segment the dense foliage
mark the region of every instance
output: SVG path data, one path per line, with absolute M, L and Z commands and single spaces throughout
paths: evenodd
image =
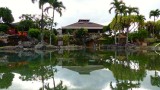
M 148 37 L 148 31 L 144 30 L 140 30 L 129 34 L 129 40 L 132 41 L 132 40 L 135 41 L 137 40 L 144 41 L 144 39 Z
M 0 32 L 6 32 L 9 28 L 9 26 L 5 24 L 0 24 Z
M 21 21 L 20 21 L 19 25 L 17 27 L 18 30 L 23 31 L 28 31 L 29 29 L 34 27 L 34 24 L 32 20 L 23 20 Z
M 7 23 L 12 23 L 14 20 L 14 18 L 13 18 L 11 10 L 6 7 L 0 7 L 0 22 Z
M 30 37 L 38 39 L 40 35 L 40 30 L 39 29 L 35 29 L 31 28 L 32 29 L 29 29 L 28 33 Z

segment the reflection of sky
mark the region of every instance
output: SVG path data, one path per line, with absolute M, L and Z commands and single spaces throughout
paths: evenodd
M 63 85 L 66 85 L 68 89 L 69 90 L 111 90 L 110 87 L 110 83 L 112 80 L 112 84 L 115 88 L 116 82 L 111 71 L 107 69 L 102 69 L 93 71 L 89 74 L 80 74 L 77 72 L 64 68 L 57 66 L 58 71 L 55 75 L 55 79 L 56 85 L 62 80 L 63 81 Z M 23 81 L 19 79 L 19 74 L 14 73 L 15 76 L 14 77 L 12 84 L 7 90 L 39 90 L 40 87 L 42 87 L 42 83 L 39 79 L 39 81 Z M 146 71 L 147 73 L 147 75 L 141 83 L 140 88 L 132 88 L 132 90 L 160 90 L 157 86 L 152 86 L 151 83 L 150 78 L 151 74 L 153 76 L 155 75 L 155 71 Z M 45 81 L 45 83 L 48 82 L 50 83 L 50 87 L 53 87 L 52 79 Z M 157 71 L 159 76 L 160 76 L 160 72 L 158 71 Z M 6 90 L 5 88 L 4 90 Z
M 14 72 L 15 75 L 12 83 L 12 87 L 11 85 L 7 90 L 39 90 L 39 89 L 42 85 L 41 81 L 23 81 L 19 79 L 20 75 L 15 73 Z
M 143 90 L 160 90 L 160 86 L 159 89 L 157 86 L 153 86 L 151 85 L 151 81 L 150 76 L 154 76 L 155 75 L 155 71 L 147 71 L 147 75 L 142 82 L 140 82 L 141 84 L 141 88 L 146 88 Z M 157 71 L 159 75 L 160 77 L 160 71 Z M 136 88 L 136 90 L 137 90 L 137 89 Z M 140 89 L 139 88 L 139 90 L 140 90 Z
M 112 72 L 106 69 L 97 70 L 90 73 L 90 75 L 88 74 L 80 74 L 77 72 L 71 71 L 71 70 L 59 67 L 58 68 L 59 71 L 56 73 L 55 78 L 59 78 L 63 81 L 64 80 L 70 82 L 71 85 L 68 87 L 69 89 L 84 90 L 104 90 L 102 89 L 107 88 L 108 85 L 109 87 L 109 83 L 112 81 L 115 81 L 114 76 L 113 78 Z M 64 83 L 65 85 L 65 82 Z

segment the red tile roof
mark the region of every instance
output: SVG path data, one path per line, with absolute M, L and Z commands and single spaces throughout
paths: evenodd
M 91 20 L 87 19 L 81 19 L 77 22 L 61 28 L 64 29 L 78 29 L 82 28 L 91 29 L 103 29 L 103 25 L 102 25 L 95 23 L 89 21 Z

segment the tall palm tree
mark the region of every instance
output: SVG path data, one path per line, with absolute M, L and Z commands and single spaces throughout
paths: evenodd
M 39 10 L 40 8 L 42 12 L 40 13 L 42 13 L 41 18 L 41 23 L 40 21 L 41 25 L 40 23 L 41 33 L 41 44 L 45 43 L 44 42 L 43 40 L 44 36 L 43 34 L 44 22 L 44 18 L 43 20 L 44 16 L 44 12 L 43 14 L 44 10 L 44 4 L 45 4 L 49 1 L 47 0 L 39 0 Z M 38 0 L 32 0 L 32 3 L 34 3 Z
M 128 15 L 131 15 L 133 13 L 139 14 L 139 9 L 136 7 L 127 7 L 127 11 Z
M 126 46 L 128 43 L 128 36 L 130 24 L 132 22 L 130 18 L 131 18 L 131 14 L 134 13 L 136 13 L 138 16 L 139 12 L 139 9 L 136 7 L 127 7 L 126 10 L 127 8 L 126 12 L 126 16 L 128 13 L 129 21 L 129 22 L 127 26 L 126 37 Z
M 119 14 L 120 16 L 120 10 L 122 5 L 126 5 L 125 4 L 123 1 L 113 0 L 115 1 L 111 2 L 111 5 L 113 5 L 109 10 L 109 12 L 110 14 L 113 8 L 115 13 L 116 22 L 113 28 L 113 30 L 116 25 L 118 16 Z M 117 40 L 116 39 L 117 39 L 116 35 L 116 31 L 114 31 L 115 38 L 115 44 L 117 44 Z
M 49 7 L 45 8 L 45 11 L 48 11 L 49 9 L 53 9 L 53 13 L 52 11 L 53 15 L 52 20 L 51 30 L 49 31 L 52 31 L 54 26 L 54 15 L 56 10 L 60 15 L 61 17 L 62 15 L 62 9 L 65 9 L 66 8 L 61 1 L 55 0 L 48 0 L 48 3 L 51 5 Z M 50 46 L 51 44 L 51 33 L 50 35 Z
M 154 10 L 151 10 L 149 15 L 150 19 L 153 15 L 154 19 L 154 25 L 157 17 L 158 18 L 160 14 L 160 10 L 158 9 Z M 152 34 L 154 35 L 155 24 L 154 27 Z

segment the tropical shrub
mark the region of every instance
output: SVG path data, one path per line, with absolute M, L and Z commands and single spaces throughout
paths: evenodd
M 143 40 L 148 37 L 148 31 L 146 30 L 142 30 L 144 29 L 138 31 L 138 38 L 141 40 Z
M 6 32 L 9 28 L 9 26 L 5 24 L 0 24 L 0 32 Z
M 105 39 L 102 44 L 113 44 L 114 42 L 114 37 L 109 37 L 105 38 Z
M 132 41 L 133 39 L 133 41 L 137 40 L 144 41 L 144 39 L 148 37 L 148 31 L 144 30 L 139 30 L 138 32 L 134 32 L 129 34 L 129 40 Z
M 155 38 L 146 38 L 145 40 L 148 44 L 152 44 L 157 41 L 156 40 Z
M 76 38 L 76 42 L 75 40 L 76 44 L 80 45 L 85 44 L 85 40 L 87 39 L 88 31 L 87 29 L 82 28 L 75 31 L 75 36 L 74 37 Z
M 155 25 L 155 33 L 156 37 L 160 39 L 160 20 L 158 20 Z
M 70 39 L 69 35 L 65 34 L 64 36 L 63 34 L 63 45 L 67 45 L 69 43 L 69 39 Z
M 30 37 L 38 39 L 40 35 L 40 30 L 39 29 L 35 29 L 31 28 L 32 29 L 29 29 L 28 33 Z
M 79 29 L 75 32 L 76 38 L 81 38 L 85 36 L 87 34 L 88 30 L 83 28 L 82 28 L 80 29 Z
M 52 32 L 48 31 L 50 30 L 45 30 L 44 33 L 44 40 L 49 43 L 50 38 L 50 34 L 51 34 L 52 44 L 55 44 L 57 40 L 56 35 Z

